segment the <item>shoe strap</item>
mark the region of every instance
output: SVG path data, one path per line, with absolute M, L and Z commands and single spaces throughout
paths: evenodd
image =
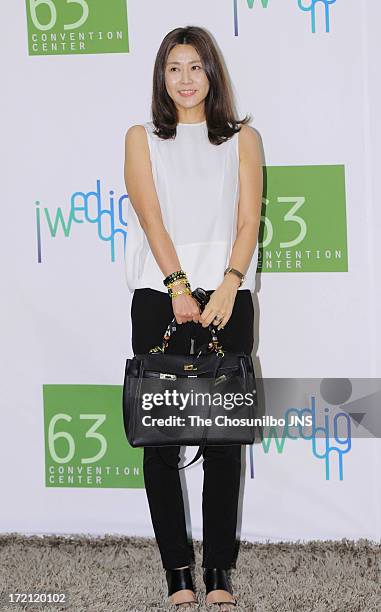
M 194 587 L 191 573 L 189 566 L 188 568 L 176 569 L 166 569 L 166 577 L 168 588 L 168 596 L 170 596 L 175 592 L 182 590 L 187 589 L 194 591 Z
M 230 582 L 228 575 L 227 570 L 218 568 L 204 568 L 203 577 L 206 589 L 206 594 L 214 590 L 225 590 L 231 594 L 233 594 L 232 588 Z

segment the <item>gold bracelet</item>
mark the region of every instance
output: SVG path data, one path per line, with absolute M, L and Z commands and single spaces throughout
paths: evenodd
M 174 286 L 176 286 L 181 284 L 185 284 L 186 286 L 190 286 L 188 280 L 185 278 L 181 279 L 179 279 L 174 281 L 168 285 L 166 286 L 171 288 Z
M 170 297 L 173 298 L 178 296 L 182 294 L 186 294 L 191 295 L 191 291 L 188 286 L 185 289 L 173 292 L 172 291 Z

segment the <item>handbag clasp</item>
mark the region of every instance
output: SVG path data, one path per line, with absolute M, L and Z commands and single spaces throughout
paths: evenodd
M 194 364 L 184 364 L 184 370 L 188 371 L 192 371 L 197 370 L 197 366 L 194 366 Z

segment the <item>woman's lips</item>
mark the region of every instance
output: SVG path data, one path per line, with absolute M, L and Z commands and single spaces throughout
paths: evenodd
M 196 90 L 188 90 L 190 91 L 182 90 L 184 91 L 179 91 L 179 94 L 184 97 L 189 97 L 195 94 L 196 92 Z

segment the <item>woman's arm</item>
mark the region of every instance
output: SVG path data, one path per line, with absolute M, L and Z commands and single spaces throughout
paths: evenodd
M 262 154 L 258 136 L 253 128 L 243 125 L 239 134 L 239 171 L 240 191 L 237 220 L 237 234 L 233 246 L 229 262 L 229 266 L 237 269 L 245 274 L 248 268 L 254 252 L 258 236 L 262 203 L 263 179 L 263 169 Z M 224 327 L 230 318 L 240 281 L 233 273 L 227 273 L 220 285 L 212 295 L 200 318 L 204 328 L 211 323 L 216 313 L 225 315 L 217 328 Z
M 164 225 L 159 201 L 157 195 L 153 177 L 146 131 L 143 125 L 134 125 L 127 130 L 125 137 L 125 151 L 124 174 L 126 187 L 130 202 L 136 212 L 141 226 L 146 235 L 154 257 L 163 274 L 163 279 L 171 273 L 182 268 L 173 243 Z M 181 323 L 191 320 L 198 321 L 200 313 L 198 304 L 192 296 L 186 295 L 181 295 L 171 299 L 177 322 Z
M 238 208 L 237 233 L 228 265 L 237 269 L 245 274 L 248 268 L 254 252 L 258 236 L 262 203 L 263 179 L 262 156 L 258 137 L 254 129 L 248 126 L 244 125 L 239 135 L 240 163 L 239 169 L 240 193 Z

